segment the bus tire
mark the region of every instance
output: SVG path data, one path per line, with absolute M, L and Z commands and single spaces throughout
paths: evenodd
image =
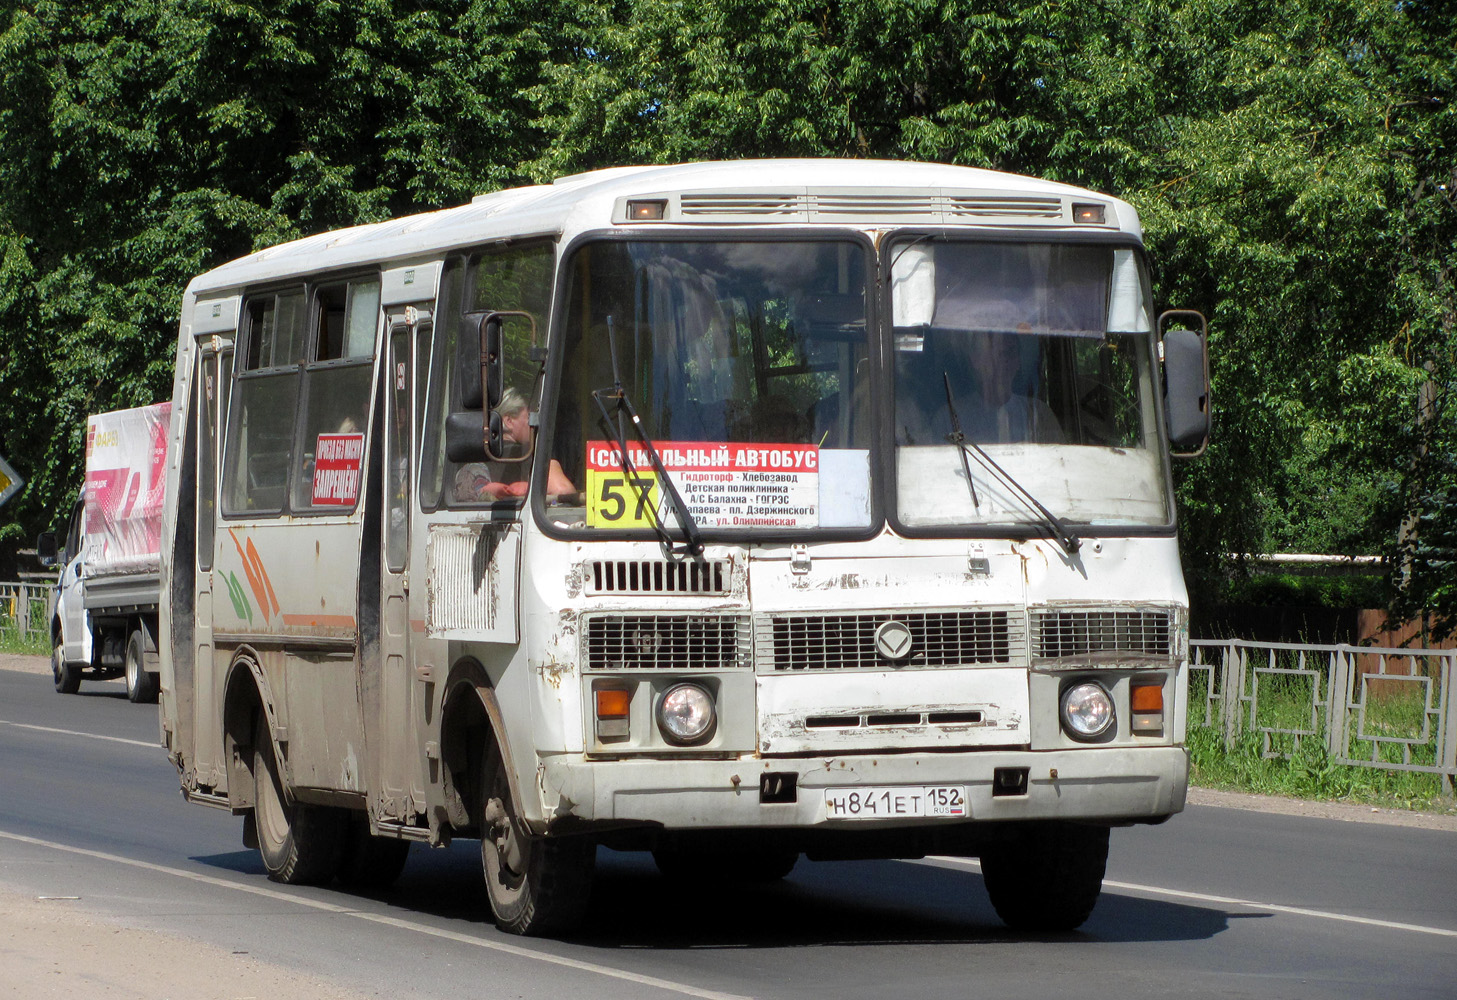
M 1088 919 L 1100 895 L 1108 851 L 1109 828 L 1050 822 L 1027 825 L 1017 837 L 988 848 L 980 856 L 984 883 L 993 907 L 1006 925 L 1014 930 L 1038 932 L 1064 932 L 1076 929 Z
M 81 669 L 78 665 L 67 662 L 65 655 L 63 640 L 60 633 L 56 632 L 53 638 L 52 665 L 54 686 L 57 693 L 66 694 L 74 694 L 80 689 Z
M 368 820 L 361 814 L 354 814 L 348 821 L 343 835 L 341 860 L 338 869 L 338 880 L 345 887 L 363 889 L 383 889 L 394 883 L 405 867 L 411 842 L 403 839 L 375 836 L 370 833 Z
M 256 785 L 255 824 L 259 851 L 270 880 L 286 884 L 323 884 L 331 880 L 338 870 L 343 838 L 343 814 L 337 809 L 300 803 L 289 804 L 284 796 L 272 741 L 264 724 L 260 723 L 254 737 L 254 776 Z
M 585 916 L 595 867 L 596 842 L 587 836 L 532 838 L 518 818 L 500 755 L 491 747 L 484 756 L 478 801 L 483 869 L 489 900 L 498 928 L 509 933 L 531 936 L 567 931 L 578 925 Z
M 144 655 L 145 646 L 143 634 L 140 629 L 135 629 L 130 634 L 125 652 L 124 669 L 125 682 L 128 700 L 134 703 L 154 703 L 158 700 L 159 684 L 158 675 L 146 670 Z
M 719 883 L 730 885 L 761 884 L 782 880 L 790 874 L 799 860 L 799 854 L 793 850 L 764 848 L 732 853 L 659 848 L 652 852 L 655 864 L 661 874 L 668 878 Z

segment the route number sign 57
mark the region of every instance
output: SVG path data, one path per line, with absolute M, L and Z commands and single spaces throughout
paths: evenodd
M 640 472 L 630 477 L 621 470 L 601 471 L 588 468 L 586 475 L 587 497 L 587 521 L 589 526 L 607 528 L 650 528 L 660 508 L 660 491 L 657 476 L 650 472 Z

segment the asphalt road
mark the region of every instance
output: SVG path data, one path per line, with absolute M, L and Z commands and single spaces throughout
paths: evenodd
M 367 895 L 268 883 L 255 853 L 242 848 L 238 818 L 181 802 L 175 774 L 157 745 L 156 708 L 126 703 L 119 684 L 84 684 L 80 696 L 56 696 L 46 676 L 0 670 L 0 888 L 26 897 L 80 897 L 70 903 L 115 924 L 155 931 L 221 948 L 372 996 L 787 998 L 916 997 L 1104 997 L 1457 998 L 1457 833 L 1195 806 L 1161 827 L 1115 830 L 1104 894 L 1090 921 L 1076 934 L 1028 937 L 1005 930 L 987 902 L 975 862 L 939 859 L 916 862 L 802 863 L 782 884 L 709 897 L 660 877 L 647 856 L 603 851 L 587 931 L 564 940 L 526 940 L 498 933 L 489 921 L 474 842 L 436 851 L 416 845 L 405 873 L 390 891 Z

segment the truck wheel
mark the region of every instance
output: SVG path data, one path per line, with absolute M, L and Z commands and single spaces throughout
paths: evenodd
M 588 836 L 531 838 L 517 817 L 500 755 L 490 748 L 485 756 L 479 795 L 483 866 L 489 901 L 499 929 L 510 933 L 531 936 L 568 930 L 580 923 L 585 914 L 595 867 L 596 843 Z
M 339 882 L 347 887 L 366 889 L 383 889 L 392 884 L 402 872 L 407 860 L 410 842 L 404 839 L 374 836 L 370 832 L 368 820 L 361 814 L 355 814 L 349 821 L 343 836 L 342 855 L 338 873 Z
M 159 683 L 157 674 L 150 672 L 145 669 L 143 632 L 137 628 L 130 635 L 125 652 L 125 681 L 128 700 L 134 703 L 154 703 L 158 700 Z
M 1099 897 L 1106 865 L 1109 837 L 1109 828 L 1049 822 L 1027 826 L 1017 838 L 984 850 L 981 861 L 984 883 L 996 912 L 1010 928 L 1023 931 L 1048 932 L 1072 931 L 1088 919 Z
M 253 771 L 256 785 L 255 823 L 259 850 L 270 880 L 287 884 L 322 884 L 332 879 L 338 869 L 343 836 L 343 815 L 340 810 L 300 803 L 289 804 L 284 797 L 272 740 L 261 722 L 254 737 Z
M 661 874 L 669 878 L 733 885 L 774 882 L 787 877 L 797 864 L 800 855 L 792 850 L 767 848 L 731 853 L 722 853 L 661 848 L 652 852 L 655 863 Z
M 63 641 L 61 636 L 58 632 L 53 640 L 52 665 L 55 689 L 58 693 L 67 694 L 75 694 L 79 689 L 81 674 L 80 666 L 66 662 Z

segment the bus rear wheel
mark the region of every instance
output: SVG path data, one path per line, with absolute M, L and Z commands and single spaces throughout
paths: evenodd
M 1027 825 L 1013 838 L 987 848 L 980 857 L 985 887 L 997 914 L 1012 930 L 1039 932 L 1064 932 L 1074 930 L 1087 920 L 1097 902 L 1105 872 L 1109 838 L 1109 828 L 1050 822 Z
M 287 801 L 284 795 L 272 741 L 265 725 L 260 722 L 254 737 L 254 776 L 256 785 L 255 822 L 259 851 L 270 880 L 286 884 L 323 884 L 331 880 L 338 870 L 344 833 L 341 810 Z
M 501 756 L 492 748 L 486 752 L 481 773 L 479 801 L 482 861 L 489 900 L 498 928 L 509 933 L 531 936 L 567 931 L 579 924 L 585 915 L 595 868 L 596 843 L 589 837 L 532 838 L 517 816 Z

